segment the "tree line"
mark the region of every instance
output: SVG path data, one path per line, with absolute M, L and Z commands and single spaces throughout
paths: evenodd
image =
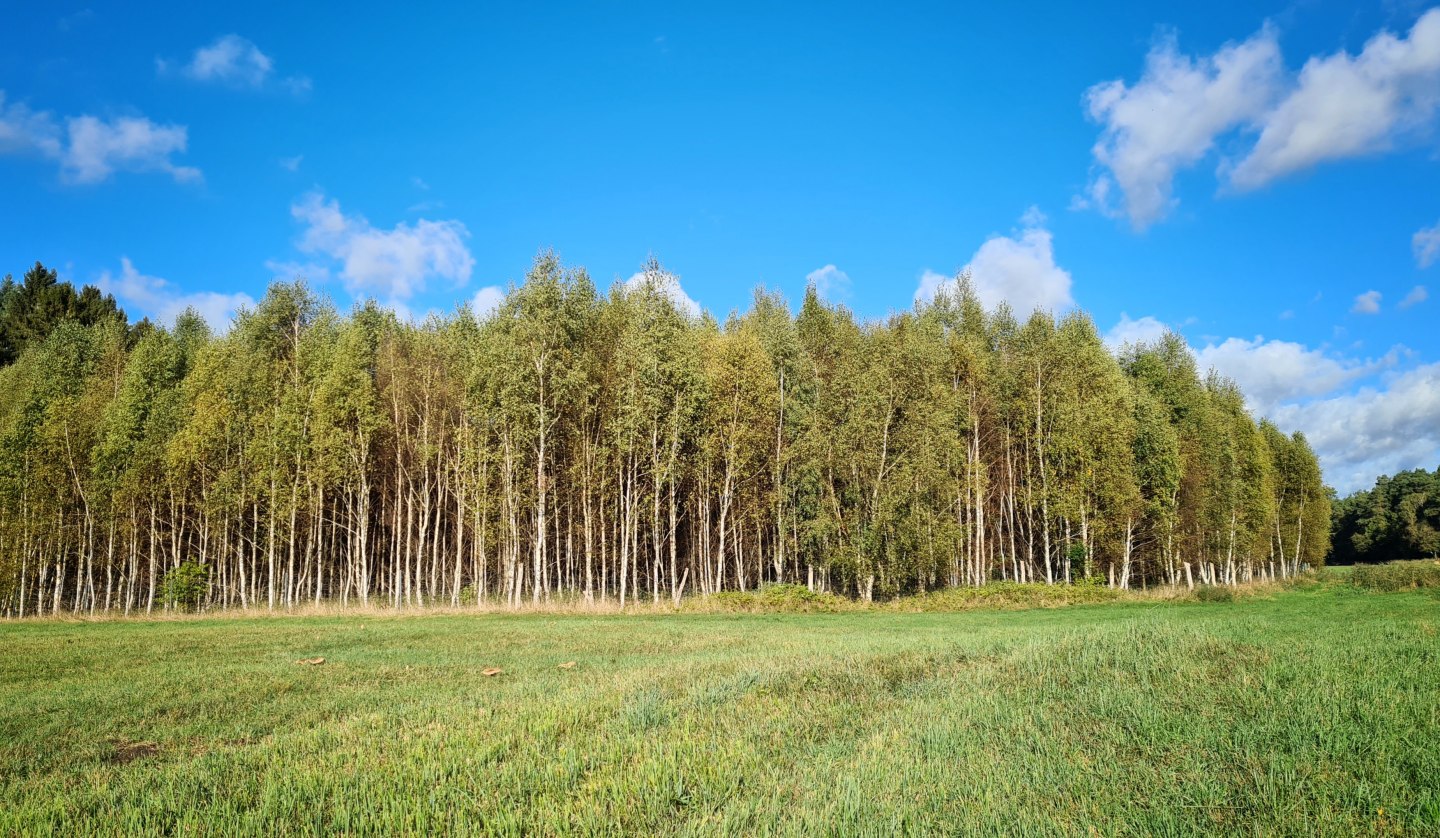
M 1180 336 L 1109 352 L 1087 315 L 985 311 L 964 275 L 931 302 L 870 322 L 808 290 L 796 314 L 779 295 L 758 289 L 748 310 L 719 320 L 675 305 L 676 280 L 651 259 L 639 279 L 600 291 L 587 275 L 546 252 L 493 312 L 458 311 L 411 325 L 371 302 L 344 316 L 300 282 L 278 284 L 219 336 L 191 311 L 169 328 L 128 328 L 122 317 L 59 318 L 0 371 L 0 606 L 6 615 L 164 608 L 170 584 L 202 580 L 197 601 L 206 607 L 279 608 L 329 601 L 398 607 L 551 601 L 678 602 L 681 596 L 789 582 L 869 600 L 995 580 L 1113 585 L 1220 584 L 1289 575 L 1322 562 L 1329 546 L 1330 499 L 1307 441 L 1251 418 L 1234 383 L 1199 370 Z
M 1335 503 L 1333 528 L 1334 540 L 1331 561 L 1338 564 L 1372 563 L 1425 558 L 1440 559 L 1440 467 L 1433 472 L 1417 469 L 1379 478 L 1372 489 L 1359 491 Z

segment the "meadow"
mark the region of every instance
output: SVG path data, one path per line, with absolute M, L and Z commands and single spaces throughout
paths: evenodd
M 1440 599 L 1433 588 L 1380 592 L 1334 581 L 1213 601 L 1154 598 L 1025 610 L 844 609 L 838 613 L 384 614 L 0 624 L 0 834 L 519 834 L 1440 835 Z

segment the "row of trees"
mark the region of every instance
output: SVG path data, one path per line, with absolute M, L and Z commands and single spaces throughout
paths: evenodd
M 1426 558 L 1440 558 L 1440 467 L 1433 472 L 1417 469 L 1379 478 L 1374 488 L 1357 492 L 1334 504 L 1334 539 L 1332 561 L 1339 564 L 1367 563 Z
M 0 607 L 7 615 L 157 607 L 169 573 L 198 564 L 208 575 L 207 605 L 274 608 L 327 600 L 403 606 L 564 598 L 634 602 L 790 581 L 868 599 L 1000 579 L 1062 583 L 1088 579 L 1122 587 L 1286 575 L 1322 560 L 1328 548 L 1329 498 L 1306 440 L 1252 420 L 1232 382 L 1200 374 L 1180 337 L 1110 353 L 1087 316 L 985 312 L 962 275 L 955 291 L 878 322 L 863 322 L 809 290 L 797 315 L 776 295 L 757 290 L 752 307 L 721 322 L 674 305 L 675 280 L 652 260 L 640 280 L 599 292 L 588 276 L 545 253 L 491 315 L 465 310 L 412 326 L 370 303 L 342 317 L 300 283 L 278 285 L 220 337 L 193 314 L 135 337 L 118 321 L 62 323 L 0 373 Z

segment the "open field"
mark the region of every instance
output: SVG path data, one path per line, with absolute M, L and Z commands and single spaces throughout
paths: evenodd
M 1440 601 L 1433 590 L 1378 594 L 1331 583 L 1228 602 L 1126 602 L 1042 610 L 939 613 L 365 616 L 0 624 L 0 833 L 444 833 L 885 834 L 933 832 L 993 834 L 1440 834 Z M 314 655 L 328 659 L 321 667 L 294 663 Z

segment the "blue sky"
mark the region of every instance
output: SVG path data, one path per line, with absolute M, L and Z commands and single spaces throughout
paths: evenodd
M 1156 5 L 1152 4 L 844 6 L 727 5 L 700 12 L 673 4 L 519 4 L 469 9 L 357 3 L 323 9 L 274 4 L 36 4 L 6 13 L 0 75 L 0 271 L 19 275 L 36 259 L 115 293 L 129 313 L 166 319 L 191 303 L 222 327 L 229 309 L 260 297 L 271 279 L 302 273 L 343 307 L 369 295 L 416 316 L 469 299 L 483 306 L 548 246 L 604 284 L 630 277 L 652 251 L 678 278 L 677 291 L 720 314 L 745 305 L 758 283 L 798 300 L 808 280 L 866 317 L 904 308 L 967 265 L 985 296 L 1021 307 L 1084 308 L 1115 341 L 1150 336 L 1166 325 L 1182 331 L 1203 363 L 1241 381 L 1256 411 L 1312 437 L 1332 484 L 1350 491 L 1385 471 L 1440 464 L 1440 330 L 1433 328 L 1440 289 L 1440 11 L 1420 2 Z

